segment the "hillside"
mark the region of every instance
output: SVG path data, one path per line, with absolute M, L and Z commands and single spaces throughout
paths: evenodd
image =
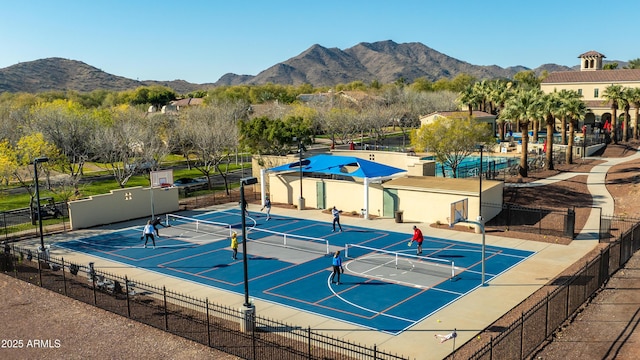
M 48 58 L 33 61 L 20 63 L 0 70 L 0 92 L 23 92 L 34 93 L 48 91 L 62 91 L 71 90 L 81 92 L 89 92 L 100 89 L 114 91 L 120 91 L 131 90 L 141 86 L 161 85 L 169 87 L 179 93 L 185 93 L 213 86 L 213 84 L 192 84 L 182 80 L 166 81 L 138 81 L 110 74 L 80 61 L 58 58 Z
M 474 65 L 448 56 L 417 42 L 400 44 L 388 40 L 372 43 L 360 43 L 348 49 L 328 48 L 316 44 L 294 57 L 265 69 L 255 76 L 227 73 L 214 84 L 195 84 L 180 80 L 164 81 L 154 80 L 138 81 L 110 74 L 80 61 L 60 58 L 50 58 L 21 63 L 0 69 L 0 92 L 25 92 L 62 91 L 71 90 L 81 92 L 88 92 L 99 89 L 118 91 L 130 90 L 142 86 L 160 85 L 169 87 L 180 94 L 222 85 L 261 84 L 270 83 L 287 85 L 310 84 L 314 86 L 331 86 L 358 81 L 368 83 L 374 80 L 384 83 L 390 83 L 402 78 L 409 83 L 423 76 L 432 82 L 445 77 L 450 79 L 462 73 L 469 74 L 479 79 L 510 78 L 517 73 L 528 69 L 522 66 L 503 68 L 496 66 L 484 66 Z M 546 64 L 535 69 L 536 73 L 544 71 L 567 71 L 573 68 L 554 64 Z

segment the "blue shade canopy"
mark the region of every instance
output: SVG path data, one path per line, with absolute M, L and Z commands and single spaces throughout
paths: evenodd
M 344 156 L 322 155 L 317 155 L 306 159 L 302 159 L 302 172 L 308 172 L 357 177 L 362 178 L 388 177 L 406 171 L 401 169 L 354 157 Z M 275 172 L 292 171 L 300 171 L 300 160 L 292 163 L 283 165 L 269 169 L 269 171 Z

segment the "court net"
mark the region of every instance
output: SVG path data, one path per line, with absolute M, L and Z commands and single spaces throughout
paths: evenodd
M 330 246 L 329 241 L 325 239 L 285 233 L 265 229 L 255 228 L 251 228 L 247 236 L 249 241 L 259 243 L 304 251 L 326 255 L 330 253 Z
M 229 237 L 233 234 L 232 225 L 225 223 L 205 220 L 173 214 L 166 214 L 165 224 L 171 228 L 162 231 L 163 233 L 167 233 L 173 237 L 180 238 L 184 240 L 200 242 L 214 241 L 231 238 Z
M 366 265 L 366 268 L 373 269 L 383 267 L 387 267 L 394 268 L 399 270 L 415 272 L 439 277 L 447 279 L 453 279 L 456 275 L 456 269 L 454 261 L 450 260 L 403 253 L 386 250 L 353 244 L 345 244 L 345 259 L 350 259 L 358 263 Z

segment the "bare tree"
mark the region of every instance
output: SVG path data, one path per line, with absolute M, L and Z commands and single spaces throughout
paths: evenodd
M 85 162 L 89 157 L 91 147 L 90 143 L 96 122 L 89 111 L 83 108 L 78 104 L 69 101 L 57 100 L 50 103 L 41 104 L 34 107 L 29 125 L 31 131 L 43 133 L 46 140 L 52 143 L 59 149 L 64 160 L 59 163 L 61 172 L 69 175 L 76 186 L 82 174 Z
M 224 180 L 226 193 L 230 193 L 227 178 L 227 168 L 223 171 L 220 165 L 229 160 L 230 156 L 235 153 L 238 143 L 238 121 L 244 116 L 247 108 L 245 102 L 226 102 L 222 101 L 212 105 L 189 108 L 181 112 L 178 123 L 178 129 L 179 137 L 186 143 L 190 144 L 191 153 L 195 155 L 194 167 L 207 177 L 209 184 L 213 173 L 217 171 Z

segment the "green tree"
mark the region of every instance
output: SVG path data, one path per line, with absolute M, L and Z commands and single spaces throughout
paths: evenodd
M 438 117 L 430 124 L 424 125 L 412 133 L 412 144 L 414 148 L 420 151 L 427 151 L 433 153 L 439 163 L 443 163 L 443 177 L 444 175 L 444 166 L 449 167 L 452 171 L 453 177 L 457 177 L 457 168 L 462 161 L 476 150 L 478 145 L 492 142 L 493 136 L 490 128 L 468 116 L 460 117 Z
M 519 89 L 505 104 L 505 108 L 500 116 L 504 118 L 518 122 L 522 133 L 522 146 L 521 157 L 519 167 L 519 177 L 528 177 L 528 146 L 529 138 L 528 134 L 529 124 L 533 121 L 535 121 L 541 117 L 541 106 L 542 92 L 538 89 Z
M 420 78 L 415 79 L 413 83 L 410 86 L 412 90 L 419 91 L 428 92 L 433 90 L 433 83 L 424 77 L 420 77 Z
M 633 138 L 637 140 L 639 136 L 638 127 L 639 123 L 638 122 L 638 118 L 640 114 L 640 88 L 632 88 L 629 93 L 629 98 L 630 102 L 634 105 L 635 110 L 635 114 L 633 128 Z
M 469 116 L 473 116 L 473 109 L 478 105 L 479 99 L 478 93 L 475 90 L 473 85 L 468 85 L 459 95 L 456 101 L 462 105 L 467 107 Z
M 604 64 L 603 66 L 603 70 L 614 70 L 618 68 L 619 64 L 617 62 L 613 62 L 613 63 Z
M 559 114 L 561 107 L 561 100 L 557 92 L 545 94 L 541 98 L 542 107 L 545 118 L 546 132 L 546 154 L 545 168 L 548 170 L 554 170 L 554 156 L 553 158 L 554 144 L 553 138 L 557 114 Z
M 449 87 L 447 90 L 456 92 L 460 92 L 464 90 L 467 86 L 472 85 L 477 82 L 477 79 L 469 74 L 461 73 L 454 77 L 450 82 Z
M 628 61 L 628 65 L 624 68 L 627 69 L 640 69 L 640 58 L 636 58 Z
M 619 139 L 618 138 L 619 133 L 618 126 L 617 111 L 619 108 L 619 103 L 623 96 L 623 87 L 620 85 L 609 85 L 603 92 L 603 97 L 606 101 L 611 103 L 612 117 L 611 121 L 612 129 L 612 135 L 614 143 L 617 144 Z
M 0 183 L 8 185 L 13 178 L 18 169 L 18 164 L 17 155 L 15 149 L 11 145 L 7 139 L 3 139 L 5 140 L 0 141 Z
M 567 164 L 573 164 L 573 150 L 575 134 L 575 130 L 578 122 L 584 119 L 587 110 L 585 103 L 581 99 L 576 97 L 568 100 L 568 102 L 564 108 L 566 112 L 566 115 L 569 120 L 569 131 L 568 148 L 566 154 L 566 160 Z
M 171 89 L 167 87 L 161 86 L 144 86 L 136 89 L 131 95 L 130 100 L 131 104 L 136 105 L 144 105 L 148 104 L 153 106 L 159 109 L 163 106 L 167 104 L 171 101 L 176 99 L 176 93 Z
M 631 88 L 623 88 L 622 96 L 619 101 L 619 105 L 624 111 L 624 119 L 621 127 L 622 135 L 622 141 L 627 142 L 629 138 L 630 111 L 631 103 L 632 103 L 633 91 Z
M 541 83 L 541 79 L 537 77 L 533 70 L 528 70 L 522 71 L 514 75 L 514 80 L 519 88 L 528 88 L 535 89 L 539 88 Z
M 63 160 L 56 146 L 46 140 L 42 133 L 32 133 L 22 137 L 17 143 L 15 147 L 16 151 L 16 158 L 20 169 L 26 169 L 28 173 L 28 177 L 18 171 L 14 174 L 22 186 L 30 192 L 32 196 L 34 195 L 30 188 L 31 184 L 26 182 L 33 178 L 32 169 L 31 165 L 36 157 L 45 157 L 50 158 L 48 162 L 41 165 L 44 174 L 47 180 L 48 188 L 51 188 L 50 168 L 56 164 L 60 164 Z
M 490 83 L 490 92 L 488 96 L 491 103 L 494 104 L 492 114 L 496 115 L 500 113 L 505 106 L 506 101 L 513 95 L 512 82 L 509 82 L 501 80 L 496 80 Z M 497 122 L 499 137 L 500 141 L 504 141 L 505 132 L 505 128 L 506 122 L 498 116 Z
M 294 116 L 284 120 L 276 119 L 271 119 L 267 117 L 260 117 L 249 120 L 242 121 L 239 125 L 240 139 L 241 144 L 247 148 L 253 153 L 261 155 L 285 155 L 297 148 L 297 142 L 299 138 L 303 145 L 310 145 L 312 140 L 313 128 L 311 122 L 300 117 Z

